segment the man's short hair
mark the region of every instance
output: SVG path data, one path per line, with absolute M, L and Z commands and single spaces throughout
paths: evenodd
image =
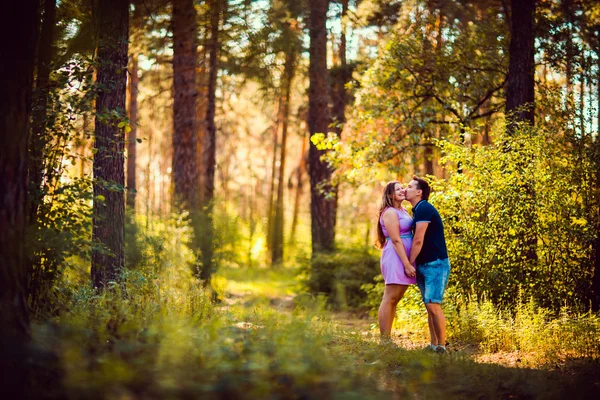
M 427 181 L 421 178 L 414 174 L 413 179 L 413 180 L 417 181 L 417 189 L 422 191 L 422 199 L 424 200 L 428 200 L 431 190 L 430 186 Z

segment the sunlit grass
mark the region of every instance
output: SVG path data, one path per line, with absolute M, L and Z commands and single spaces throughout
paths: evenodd
M 228 268 L 219 270 L 215 276 L 216 285 L 225 285 L 225 291 L 229 294 L 271 298 L 279 298 L 288 297 L 303 291 L 301 280 L 300 272 L 298 268 L 284 267 L 278 268 Z

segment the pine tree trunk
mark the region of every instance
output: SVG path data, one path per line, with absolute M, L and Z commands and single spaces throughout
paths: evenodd
M 311 136 L 317 133 L 327 134 L 330 122 L 328 100 L 327 42 L 326 15 L 329 0 L 310 0 L 309 34 L 310 38 L 309 93 L 309 110 L 308 123 Z M 325 152 L 319 149 L 311 142 L 309 150 L 309 171 L 311 186 L 311 219 L 312 251 L 314 256 L 319 252 L 325 252 L 334 250 L 335 218 L 335 201 L 330 198 L 336 196 L 328 183 L 332 172 L 328 165 L 320 159 Z
M 283 100 L 280 95 L 277 101 L 277 108 L 276 119 L 273 126 L 272 136 L 273 148 L 273 152 L 271 162 L 271 174 L 269 184 L 269 191 L 267 217 L 267 235 L 266 239 L 267 249 L 269 253 L 272 253 L 274 237 L 274 218 L 276 182 L 277 174 L 277 152 L 279 144 L 278 141 L 279 128 L 281 124 L 283 105 Z
M 47 187 L 52 179 L 54 168 L 49 167 L 47 157 L 48 136 L 46 130 L 48 123 L 48 106 L 50 90 L 50 75 L 51 71 L 53 35 L 56 17 L 56 0 L 45 0 L 43 10 L 43 20 L 37 47 L 36 74 L 35 88 L 32 98 L 31 136 L 29 142 L 29 176 L 28 217 L 30 226 L 38 225 L 47 219 L 48 207 L 41 207 Z M 29 276 L 28 289 L 30 309 L 37 308 L 40 290 L 47 281 L 43 275 L 53 275 L 43 273 L 49 267 L 44 268 L 43 260 L 52 265 L 53 261 L 48 255 L 31 252 L 28 257 L 27 270 Z M 46 175 L 44 179 L 44 170 Z
M 573 92 L 572 86 L 573 76 L 573 61 L 575 50 L 573 43 L 573 21 L 572 0 L 562 0 L 561 5 L 564 17 L 568 25 L 568 29 L 566 37 L 565 50 L 566 55 L 565 60 L 566 65 L 565 68 L 567 101 L 572 100 Z
M 303 177 L 306 171 L 307 158 L 306 149 L 308 141 L 305 137 L 302 140 L 302 146 L 300 156 L 300 160 L 296 169 L 296 189 L 294 201 L 293 215 L 292 219 L 290 235 L 290 243 L 295 243 L 299 212 L 300 200 L 302 195 L 303 187 Z
M 117 280 L 120 272 L 124 266 L 124 194 L 121 189 L 124 185 L 124 130 L 117 125 L 125 118 L 126 76 L 128 57 L 129 2 L 125 0 L 106 0 L 98 3 L 98 24 L 100 28 L 97 55 L 99 61 L 96 82 L 99 87 L 96 103 L 95 141 L 94 146 L 95 151 L 93 168 L 94 176 L 94 194 L 93 243 L 91 276 L 94 287 L 105 288 L 109 282 Z M 122 118 L 108 117 L 114 113 L 119 114 Z
M 533 126 L 534 120 L 534 111 L 533 107 L 534 97 L 534 75 L 535 71 L 534 60 L 534 32 L 533 28 L 535 4 L 535 0 L 512 0 L 511 16 L 512 22 L 512 28 L 509 55 L 509 68 L 506 95 L 506 115 L 513 115 L 513 122 L 527 122 Z M 509 123 L 509 131 L 514 131 L 515 123 Z
M 535 0 L 511 0 L 511 24 L 512 28 L 509 52 L 509 68 L 507 80 L 506 101 L 506 114 L 509 119 L 507 127 L 509 134 L 515 133 L 518 123 L 526 123 L 533 126 L 534 122 L 534 92 L 535 84 L 534 77 L 535 73 L 534 54 L 534 24 Z M 534 264 L 537 260 L 537 243 L 535 205 L 535 195 L 534 188 L 529 182 L 525 181 L 523 187 L 524 197 L 522 203 L 524 211 L 524 220 L 529 221 L 526 230 L 520 234 L 520 241 L 523 245 L 522 252 L 530 263 Z M 524 275 L 525 269 L 521 268 L 519 273 Z
M 198 183 L 196 161 L 196 145 L 197 141 L 196 128 L 196 68 L 197 60 L 196 37 L 196 13 L 193 0 L 173 0 L 172 28 L 173 32 L 173 58 L 174 90 L 173 119 L 174 126 L 173 139 L 173 152 L 172 163 L 175 203 L 191 213 L 195 212 L 198 204 Z
M 138 73 L 138 59 L 137 48 L 131 53 L 131 60 L 129 72 L 129 105 L 128 109 L 131 129 L 128 135 L 127 156 L 127 207 L 134 211 L 137 185 L 136 187 L 136 171 L 137 147 L 138 102 L 139 82 Z M 136 3 L 132 23 L 136 30 L 136 36 L 142 28 L 142 17 L 141 13 L 142 7 L 141 3 Z
M 30 217 L 32 223 L 36 218 L 37 210 L 43 196 L 43 190 L 42 186 L 44 165 L 44 149 L 47 143 L 46 129 L 48 98 L 49 94 L 52 53 L 53 34 L 56 17 L 56 0 L 46 0 L 44 3 L 43 21 L 41 29 L 37 52 L 37 70 L 35 88 L 33 96 L 32 123 L 32 129 L 29 147 L 30 148 L 29 173 L 29 178 L 31 191 L 30 206 Z
M 598 193 L 596 196 L 596 210 L 595 214 L 596 219 L 595 223 L 596 229 L 596 238 L 593 244 L 594 270 L 592 281 L 592 309 L 595 311 L 600 311 L 600 199 Z M 597 194 L 600 187 L 600 138 L 596 136 L 594 143 L 596 170 L 596 188 Z M 597 97 L 600 102 L 600 76 L 597 77 Z M 597 124 L 597 132 L 600 132 L 600 107 L 597 111 L 598 126 Z M 600 46 L 595 52 L 600 56 Z M 597 66 L 600 70 L 600 59 L 599 57 Z
M 26 341 L 29 336 L 29 319 L 26 288 L 27 283 L 25 237 L 28 210 L 27 191 L 29 124 L 33 78 L 34 57 L 36 46 L 38 2 L 29 0 L 7 2 L 3 8 L 6 13 L 16 24 L 3 23 L 0 29 L 0 34 L 6 39 L 0 49 L 0 114 L 0 268 L 0 344 L 0 349 Z M 12 372 L 13 362 L 18 364 L 20 360 L 6 358 L 3 351 L 0 360 L 0 366 L 3 372 Z M 19 38 L 11 41 L 7 38 Z
M 209 281 L 212 275 L 214 267 L 213 262 L 213 239 L 214 235 L 213 218 L 213 207 L 215 179 L 216 157 L 216 126 L 215 122 L 216 104 L 216 90 L 218 66 L 219 36 L 219 27 L 222 2 L 227 0 L 212 0 L 211 5 L 211 34 L 208 48 L 209 52 L 209 72 L 207 94 L 207 103 L 205 124 L 206 128 L 206 135 L 203 144 L 203 164 L 204 172 L 202 197 L 203 213 L 203 225 L 205 234 L 201 241 L 202 261 L 202 269 L 200 277 L 206 285 Z
M 296 50 L 291 47 L 286 55 L 286 59 L 283 74 L 285 82 L 282 115 L 282 131 L 280 151 L 280 161 L 278 175 L 277 200 L 275 210 L 274 226 L 273 247 L 271 260 L 273 264 L 280 264 L 283 259 L 284 237 L 284 208 L 283 204 L 284 190 L 284 178 L 286 158 L 287 132 L 289 123 L 291 92 L 292 82 L 294 78 L 296 65 Z

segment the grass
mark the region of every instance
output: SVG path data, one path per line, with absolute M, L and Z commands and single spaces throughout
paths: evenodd
M 373 318 L 363 319 L 346 312 L 344 318 L 328 309 L 324 298 L 303 293 L 298 285 L 297 270 L 288 267 L 275 270 L 231 268 L 220 271 L 214 280 L 222 301 L 216 305 L 210 302 L 211 295 L 184 278 L 175 271 L 146 280 L 140 272 L 127 276 L 126 294 L 118 287 L 101 295 L 83 289 L 73 296 L 69 309 L 54 319 L 34 324 L 34 344 L 28 357 L 35 370 L 35 378 L 28 394 L 30 398 L 119 398 L 296 399 L 457 398 L 589 398 L 600 394 L 600 370 L 597 358 L 587 356 L 566 368 L 540 363 L 534 368 L 516 368 L 498 364 L 477 362 L 476 356 L 495 349 L 481 345 L 476 355 L 466 351 L 453 351 L 443 358 L 408 346 L 379 345 Z M 496 322 L 488 323 L 489 331 L 482 331 L 477 321 L 485 315 L 488 322 L 504 316 L 473 308 L 462 326 L 451 326 L 464 341 L 487 336 Z M 410 295 L 401 309 L 396 334 L 407 331 L 404 337 L 418 345 L 424 333 L 416 329 L 424 318 L 406 306 L 412 301 Z M 530 326 L 546 326 L 556 334 L 564 326 L 545 316 Z M 562 317 L 577 328 L 562 332 L 561 340 L 572 340 L 585 326 L 568 318 Z M 540 316 L 542 311 L 525 308 L 513 322 L 525 326 L 529 313 Z M 522 343 L 532 342 L 532 337 L 521 337 Z M 474 330 L 470 337 L 465 329 Z

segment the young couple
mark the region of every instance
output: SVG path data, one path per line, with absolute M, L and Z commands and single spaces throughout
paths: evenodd
M 428 201 L 431 187 L 424 179 L 414 176 L 406 188 L 394 181 L 387 184 L 382 197 L 382 202 L 379 212 L 377 245 L 382 249 L 381 269 L 385 284 L 385 290 L 378 314 L 381 335 L 384 340 L 390 339 L 392 325 L 396 312 L 396 308 L 410 284 L 418 284 L 427 312 L 431 342 L 427 349 L 442 353 L 446 353 L 446 342 L 445 319 L 441 306 L 444 293 L 448 280 L 450 269 L 442 221 L 438 212 Z M 401 206 L 404 199 L 412 204 L 412 216 Z

